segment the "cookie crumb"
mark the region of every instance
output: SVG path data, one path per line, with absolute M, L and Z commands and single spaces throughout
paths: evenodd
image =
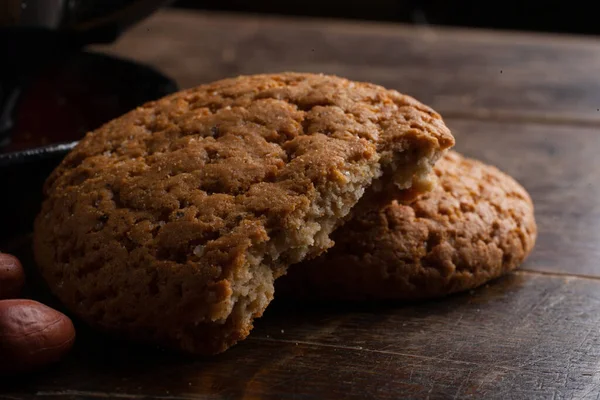
M 204 253 L 204 246 L 200 245 L 197 245 L 193 250 L 193 254 L 197 256 L 198 257 L 202 257 L 202 256 Z

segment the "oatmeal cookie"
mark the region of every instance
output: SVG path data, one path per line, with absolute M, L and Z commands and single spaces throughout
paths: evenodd
M 368 187 L 380 199 L 398 190 L 429 191 L 432 165 L 455 141 L 439 115 L 414 99 L 376 85 L 326 75 L 285 73 L 231 78 L 185 90 L 144 105 L 87 134 L 49 177 L 44 188 L 45 200 L 35 223 L 34 250 L 38 266 L 53 292 L 75 314 L 95 327 L 123 336 L 198 354 L 220 353 L 248 335 L 254 318 L 260 317 L 273 296 L 273 281 L 284 273 L 288 265 L 317 256 L 332 245 L 329 235 L 346 218 Z

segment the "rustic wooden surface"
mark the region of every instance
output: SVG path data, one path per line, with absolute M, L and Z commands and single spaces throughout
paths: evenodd
M 401 398 L 430 399 L 465 398 L 508 399 L 600 399 L 600 196 L 600 43 L 586 38 L 409 28 L 400 26 L 166 12 L 160 12 L 129 32 L 116 44 L 101 50 L 154 65 L 186 87 L 235 74 L 289 70 L 337 73 L 351 78 L 377 82 L 412 95 L 441 111 L 457 139 L 457 150 L 496 165 L 521 181 L 534 198 L 540 233 L 534 253 L 518 272 L 476 290 L 440 300 L 411 304 L 295 304 L 275 301 L 247 340 L 215 358 L 191 359 L 107 339 L 81 327 L 75 350 L 63 363 L 33 375 L 0 382 L 0 399 L 40 398 L 211 399 L 396 399 Z M 10 247 L 28 261 L 29 245 L 26 237 Z
M 156 66 L 186 87 L 232 75 L 290 70 L 340 74 L 353 79 L 372 81 L 414 95 L 448 117 L 487 118 L 538 121 L 577 125 L 600 123 L 600 44 L 596 39 L 532 34 L 513 34 L 465 30 L 417 28 L 380 24 L 265 18 L 172 12 L 158 14 L 135 28 L 109 49 L 101 48 L 110 53 L 139 60 Z

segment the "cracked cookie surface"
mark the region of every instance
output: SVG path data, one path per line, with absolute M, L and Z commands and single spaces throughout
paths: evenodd
M 292 266 L 276 285 L 277 296 L 342 300 L 379 299 L 415 300 L 436 297 L 477 287 L 518 267 L 533 249 L 537 235 L 533 204 L 526 190 L 511 177 L 491 166 L 450 151 L 433 168 L 438 178 L 437 187 L 408 206 L 392 202 L 380 208 L 372 209 L 365 214 L 348 222 L 331 236 L 336 245 L 319 258 Z
M 189 89 L 144 105 L 87 134 L 49 177 L 44 188 L 46 198 L 35 223 L 34 247 L 37 264 L 53 292 L 71 311 L 92 325 L 116 334 L 199 354 L 219 353 L 248 335 L 254 318 L 259 317 L 273 297 L 273 281 L 285 272 L 286 266 L 319 255 L 333 244 L 328 235 L 347 218 L 352 207 L 375 181 L 381 195 L 409 187 L 418 192 L 429 188 L 428 172 L 444 150 L 455 143 L 439 114 L 410 97 L 373 85 L 325 75 L 287 73 L 227 79 Z

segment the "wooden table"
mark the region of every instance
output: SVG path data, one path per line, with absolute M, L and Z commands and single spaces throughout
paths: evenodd
M 0 399 L 44 397 L 150 399 L 358 399 L 373 398 L 600 399 L 600 43 L 589 38 L 406 27 L 390 25 L 218 15 L 162 11 L 128 32 L 117 44 L 99 49 L 155 66 L 187 87 L 231 75 L 289 70 L 334 73 L 354 79 L 372 81 L 414 96 L 441 112 L 457 139 L 456 150 L 496 165 L 517 178 L 529 190 L 534 200 L 540 233 L 535 251 L 520 271 L 477 290 L 436 301 L 413 304 L 301 305 L 275 301 L 247 340 L 215 358 L 189 359 L 111 341 L 81 329 L 76 347 L 65 362 L 33 376 L 14 380 L 0 391 Z

